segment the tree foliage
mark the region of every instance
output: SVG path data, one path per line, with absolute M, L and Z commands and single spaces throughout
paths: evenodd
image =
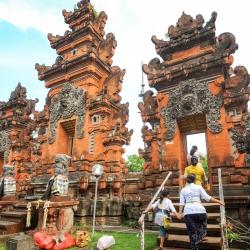
M 207 175 L 208 173 L 208 163 L 207 156 L 206 154 L 203 158 L 202 157 L 200 161 Z
M 139 156 L 135 154 L 131 155 L 129 155 L 127 160 L 126 163 L 126 164 L 128 168 L 129 172 L 139 172 L 143 170 L 143 166 L 145 161 L 144 160 L 144 159 Z

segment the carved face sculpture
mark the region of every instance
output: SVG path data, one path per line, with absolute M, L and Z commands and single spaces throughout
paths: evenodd
M 10 165 L 4 165 L 3 168 L 3 177 L 14 177 L 15 175 L 15 167 Z
M 55 175 L 67 175 L 68 170 L 67 172 L 68 167 L 71 157 L 65 154 L 59 154 L 56 156 L 55 163 Z
M 16 181 L 14 177 L 15 175 L 15 167 L 10 165 L 4 165 L 3 168 L 4 186 L 4 196 L 9 195 L 15 195 L 16 193 Z

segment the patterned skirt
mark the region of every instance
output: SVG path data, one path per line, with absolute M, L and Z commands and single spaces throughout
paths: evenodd
M 201 213 L 203 214 L 192 214 L 186 215 L 184 216 L 184 220 L 186 224 L 187 230 L 190 240 L 191 249 L 198 249 L 198 245 L 206 235 L 207 233 L 207 217 L 206 213 Z

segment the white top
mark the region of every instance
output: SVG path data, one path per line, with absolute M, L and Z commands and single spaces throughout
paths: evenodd
M 201 198 L 202 199 L 206 201 L 210 201 L 211 197 L 212 196 L 209 196 L 203 188 L 202 186 L 201 186 L 193 183 L 189 184 L 181 190 L 180 197 L 180 205 L 186 206 L 184 208 L 184 215 L 206 213 L 206 211 L 204 207 L 201 202 Z
M 173 212 L 171 213 L 176 212 L 176 210 L 171 200 L 167 198 L 163 198 L 162 204 L 161 202 L 160 204 L 160 200 L 157 200 L 152 206 L 153 210 L 154 209 L 157 207 L 161 209 L 167 210 Z

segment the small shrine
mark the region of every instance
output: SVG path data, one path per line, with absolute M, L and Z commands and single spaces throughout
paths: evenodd
M 33 135 L 36 129 L 36 124 L 32 117 L 35 112 L 35 106 L 39 99 L 31 100 L 26 98 L 27 91 L 25 87 L 24 88 L 20 82 L 11 94 L 9 100 L 6 102 L 0 102 L 0 172 L 5 176 L 5 170 L 7 175 L 11 174 L 12 177 L 16 179 L 16 189 L 21 195 L 25 195 L 29 185 L 30 177 L 33 171 L 32 161 L 35 159 L 33 157 L 37 147 L 36 141 Z M 12 166 L 5 167 L 3 166 L 8 164 Z

